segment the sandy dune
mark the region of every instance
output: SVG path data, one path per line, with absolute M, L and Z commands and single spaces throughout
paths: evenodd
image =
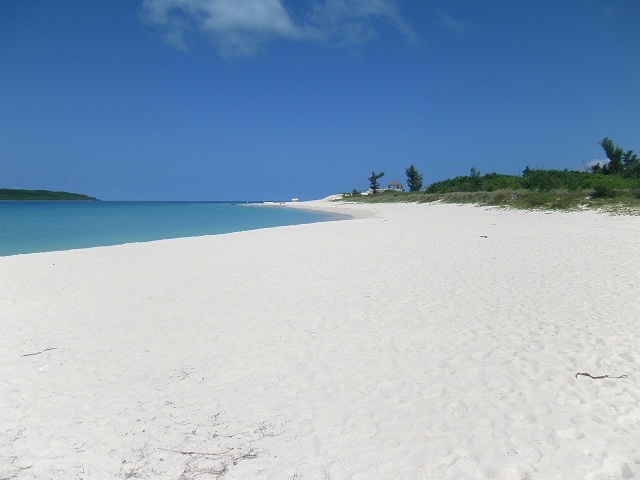
M 622 479 L 640 477 L 640 218 L 592 213 L 539 213 L 447 205 L 331 205 L 313 201 L 305 207 L 357 211 L 367 218 L 188 239 L 0 258 L 0 479 L 103 479 L 122 478 L 183 479 L 215 478 L 236 479 Z

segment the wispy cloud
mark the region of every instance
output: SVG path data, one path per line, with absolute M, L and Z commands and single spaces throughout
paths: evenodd
M 304 3 L 308 10 L 304 20 L 296 22 L 282 0 L 143 0 L 142 17 L 147 23 L 164 29 L 165 42 L 179 49 L 188 49 L 188 37 L 194 34 L 204 34 L 210 39 L 223 56 L 247 56 L 255 53 L 271 40 L 280 39 L 315 42 L 341 46 L 362 46 L 378 35 L 378 22 L 388 22 L 409 41 L 415 40 L 415 34 L 399 10 L 394 0 L 308 0 Z
M 376 26 L 376 20 L 386 21 L 396 28 L 408 41 L 415 41 L 416 36 L 409 24 L 401 14 L 395 2 L 387 0 L 326 0 L 322 3 L 316 2 L 313 7 L 310 17 L 311 25 L 307 27 L 319 30 L 321 40 L 339 45 L 354 46 L 363 45 L 379 35 Z
M 448 29 L 453 31 L 460 36 L 462 36 L 466 33 L 467 27 L 465 22 L 455 19 L 448 14 L 440 10 L 436 11 L 436 13 L 439 18 L 441 25 Z
M 194 31 L 208 35 L 222 53 L 246 55 L 254 53 L 266 41 L 272 38 L 299 38 L 303 32 L 294 24 L 280 0 L 144 0 L 142 10 L 143 17 L 148 23 L 166 28 L 165 41 L 178 49 L 188 49 L 186 37 Z

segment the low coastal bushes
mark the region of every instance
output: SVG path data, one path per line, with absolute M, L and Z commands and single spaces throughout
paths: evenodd
M 510 189 L 501 189 L 489 191 L 460 191 L 429 193 L 429 191 L 417 192 L 384 191 L 373 195 L 362 195 L 344 194 L 343 199 L 350 202 L 369 203 L 397 203 L 402 202 L 425 203 L 437 202 L 467 204 L 474 204 L 488 206 L 501 206 L 524 209 L 565 210 L 597 209 L 606 211 L 633 214 L 640 214 L 640 189 L 615 189 L 605 184 L 598 184 L 593 188 L 582 190 L 557 189 L 551 190 L 529 190 L 524 188 Z
M 640 179 L 632 178 L 625 178 L 618 174 L 607 174 L 562 170 L 534 170 L 527 167 L 521 176 L 517 176 L 492 173 L 481 176 L 461 176 L 431 184 L 426 189 L 427 193 L 477 192 L 482 191 L 489 192 L 499 190 L 517 190 L 550 191 L 555 190 L 584 191 L 599 188 L 604 188 L 612 190 L 640 188 Z
M 604 208 L 608 205 L 614 205 L 609 201 L 612 197 L 596 197 L 579 192 L 564 190 L 540 191 L 521 190 L 502 190 L 491 192 L 460 192 L 445 194 L 425 194 L 421 202 L 441 201 L 445 203 L 465 203 L 489 206 L 504 206 L 516 208 L 528 209 L 570 210 L 579 209 Z M 631 207 L 636 203 L 630 198 L 619 197 L 617 202 Z M 640 200 L 635 206 L 640 210 Z
M 391 189 L 378 192 L 379 186 L 378 179 L 385 174 L 372 172 L 368 196 L 354 189 L 352 193 L 343 195 L 345 200 L 372 203 L 409 202 L 435 202 L 464 203 L 542 209 L 575 209 L 594 208 L 640 214 L 640 160 L 632 150 L 625 151 L 606 138 L 599 142 L 607 156 L 607 161 L 593 165 L 584 171 L 531 169 L 527 166 L 520 176 L 492 173 L 483 175 L 473 166 L 470 174 L 432 183 L 422 192 L 418 191 L 422 184 L 422 177 L 412 164 L 406 171 L 410 193 Z

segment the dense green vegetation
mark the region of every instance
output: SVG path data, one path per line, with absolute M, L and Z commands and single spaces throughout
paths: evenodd
M 633 178 L 640 179 L 640 161 L 632 149 L 625 152 L 623 148 L 615 145 L 609 138 L 604 138 L 600 143 L 607 157 L 608 161 L 603 165 L 597 164 L 591 167 L 591 171 L 595 173 L 600 172 L 606 174 L 618 174 L 626 178 Z
M 80 194 L 65 192 L 56 192 L 44 190 L 3 189 L 0 189 L 0 200 L 8 200 L 21 201 L 25 200 L 46 201 L 96 201 L 99 199 Z
M 640 179 L 625 178 L 618 174 L 608 174 L 563 170 L 534 170 L 527 167 L 521 176 L 517 176 L 494 173 L 483 175 L 477 175 L 461 176 L 431 184 L 424 190 L 429 193 L 476 192 L 482 191 L 489 192 L 506 189 L 515 190 L 524 189 L 542 192 L 562 189 L 574 192 L 594 189 L 599 186 L 611 189 L 631 189 L 640 188 Z
M 544 191 L 521 189 L 503 189 L 491 191 L 464 191 L 441 193 L 413 192 L 383 191 L 375 195 L 361 195 L 345 194 L 343 198 L 349 202 L 368 203 L 390 203 L 409 202 L 426 203 L 435 202 L 500 206 L 524 209 L 559 210 L 573 210 L 592 209 L 608 211 L 613 213 L 640 214 L 640 189 L 615 190 L 611 191 L 605 189 L 599 193 L 598 189 L 583 191 L 556 190 Z
M 549 209 L 560 209 L 564 210 L 592 208 L 614 212 L 640 214 L 640 162 L 631 150 L 625 151 L 606 137 L 600 143 L 609 159 L 602 165 L 596 165 L 585 171 L 531 169 L 526 167 L 521 176 L 493 173 L 482 175 L 475 167 L 471 168 L 470 175 L 457 177 L 433 183 L 423 191 L 400 192 L 396 191 L 384 191 L 371 195 L 361 195 L 356 190 L 343 196 L 350 201 L 373 203 L 394 202 L 430 202 L 439 201 L 453 203 L 470 203 L 484 205 L 506 206 L 518 208 Z M 412 175 L 420 175 L 413 169 Z M 408 179 L 411 171 L 407 169 Z

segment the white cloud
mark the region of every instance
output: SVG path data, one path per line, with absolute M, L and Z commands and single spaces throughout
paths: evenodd
M 584 168 L 585 170 L 589 170 L 593 167 L 597 165 L 603 166 L 607 164 L 609 161 L 608 157 L 607 159 L 593 159 L 589 161 L 584 163 Z
M 187 48 L 186 35 L 194 30 L 207 34 L 218 47 L 222 53 L 247 55 L 255 52 L 263 42 L 271 38 L 295 38 L 301 35 L 299 28 L 295 26 L 280 0 L 143 0 L 143 18 L 151 24 L 163 27 L 167 30 L 165 38 L 168 43 L 178 48 Z
M 315 3 L 310 18 L 320 31 L 324 40 L 350 46 L 363 45 L 378 35 L 374 20 L 379 19 L 388 21 L 410 41 L 414 41 L 416 37 L 413 31 L 396 6 L 395 2 L 387 0 L 326 0 L 322 3 Z
M 440 20 L 441 25 L 448 29 L 453 31 L 460 36 L 464 35 L 466 31 L 466 25 L 464 22 L 455 19 L 446 13 L 440 10 L 436 12 Z
M 195 32 L 207 35 L 223 56 L 255 54 L 266 43 L 275 39 L 321 42 L 341 46 L 354 46 L 363 45 L 378 35 L 375 20 L 387 21 L 408 40 L 415 40 L 415 34 L 397 8 L 394 0 L 307 0 L 305 4 L 309 9 L 305 22 L 295 22 L 282 0 L 143 0 L 142 15 L 146 22 L 164 29 L 166 42 L 178 49 L 188 49 L 187 37 Z

